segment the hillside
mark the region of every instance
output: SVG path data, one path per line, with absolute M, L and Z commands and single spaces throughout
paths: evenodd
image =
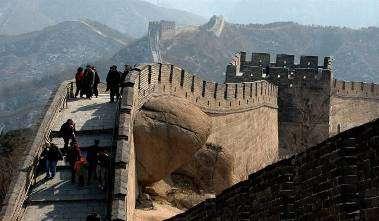
M 189 70 L 193 73 L 197 73 L 208 79 L 220 82 L 224 80 L 224 74 L 226 65 L 234 53 L 241 50 L 260 52 L 268 52 L 272 54 L 286 53 L 290 54 L 303 55 L 334 56 L 335 60 L 334 65 L 336 77 L 347 80 L 351 80 L 373 82 L 371 81 L 379 82 L 379 64 L 377 61 L 379 58 L 379 28 L 366 28 L 357 30 L 348 28 L 313 26 L 307 26 L 289 22 L 280 22 L 265 25 L 257 24 L 246 25 L 226 24 L 220 37 L 216 37 L 213 33 L 201 28 L 195 31 L 181 33 L 172 39 L 166 40 L 161 42 L 161 52 L 165 61 L 177 64 Z M 125 48 L 113 57 L 114 62 L 127 61 L 134 63 L 139 62 L 135 58 L 135 53 L 141 53 L 142 42 L 138 41 Z M 147 49 L 147 43 L 143 46 Z
M 0 34 L 19 34 L 39 30 L 47 26 L 56 24 L 67 20 L 88 19 L 98 21 L 123 33 L 127 33 L 133 36 L 142 36 L 146 31 L 149 20 L 173 20 L 182 25 L 197 24 L 205 21 L 201 17 L 188 12 L 160 7 L 144 1 L 138 0 L 109 0 L 105 1 L 97 0 L 83 0 L 79 1 L 75 0 L 2 0 L 0 3 Z
M 80 21 L 64 22 L 54 26 L 48 27 L 40 31 L 30 33 L 11 37 L 5 36 L 0 36 L 0 122 L 4 123 L 8 129 L 29 126 L 33 119 L 50 95 L 51 91 L 60 80 L 72 78 L 75 71 L 78 65 L 99 60 L 108 58 L 133 40 L 128 37 L 99 23 L 88 21 Z
M 15 175 L 16 170 L 17 166 L 22 160 L 22 159 L 25 154 L 25 150 L 27 150 L 27 146 L 31 144 L 34 136 L 34 133 L 32 129 L 24 129 L 20 130 L 10 131 L 4 135 L 0 135 L 0 171 L 1 169 L 0 176 L 0 201 L 2 204 L 7 191 L 11 180 L 10 178 Z

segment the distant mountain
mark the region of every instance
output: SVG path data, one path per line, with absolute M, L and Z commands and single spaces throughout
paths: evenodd
M 28 126 L 50 95 L 51 91 L 59 81 L 73 78 L 74 73 L 78 65 L 92 63 L 97 60 L 107 59 L 113 55 L 122 48 L 132 41 L 130 38 L 101 24 L 87 20 L 85 21 L 77 21 L 65 22 L 43 29 L 44 30 L 16 36 L 0 36 L 0 123 L 6 124 L 6 128 L 10 129 Z
M 133 36 L 141 36 L 146 33 L 148 22 L 152 20 L 171 20 L 175 21 L 180 25 L 196 24 L 204 22 L 203 18 L 188 12 L 160 7 L 144 1 L 138 0 L 68 0 L 2 0 L 0 3 L 0 34 L 19 34 L 39 30 L 47 26 L 56 24 L 67 20 L 88 19 L 100 22 L 121 32 L 129 34 Z
M 379 1 L 373 0 L 326 0 L 322 1 L 314 0 L 288 0 L 284 1 L 280 0 L 240 0 L 233 5 L 225 14 L 231 21 L 239 23 L 265 23 L 281 21 L 292 21 L 304 24 L 329 25 L 351 27 L 355 28 L 373 26 L 378 25 L 379 17 L 378 13 L 379 9 Z
M 334 56 L 335 76 L 341 79 L 373 82 L 379 82 L 379 33 L 379 28 L 365 28 L 357 30 L 346 28 L 314 26 L 307 26 L 289 22 L 280 22 L 264 25 L 259 24 L 241 25 L 226 23 L 219 38 L 202 27 L 194 31 L 180 33 L 173 38 L 161 41 L 161 53 L 165 61 L 177 64 L 187 69 L 193 73 L 197 73 L 207 79 L 222 82 L 224 78 L 225 68 L 230 59 L 235 52 L 242 50 L 249 52 L 266 52 L 271 53 L 273 58 L 275 54 L 284 53 L 298 55 L 317 55 L 321 57 L 326 56 Z M 130 61 L 130 63 L 146 62 L 146 52 L 149 56 L 147 40 L 140 39 L 119 52 L 112 58 L 114 62 Z
M 332 25 L 336 26 L 357 27 L 379 26 L 379 1 L 375 0 L 325 0 L 321 1 L 317 0 L 229 0 L 158 0 L 149 0 L 150 2 L 172 8 L 187 10 L 196 13 L 205 17 L 209 17 L 215 14 L 220 14 L 225 16 L 229 21 L 237 23 L 268 23 L 282 21 L 291 21 L 303 24 Z

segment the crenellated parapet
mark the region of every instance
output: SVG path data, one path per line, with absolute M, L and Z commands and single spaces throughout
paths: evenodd
M 310 82 L 309 86 L 317 85 L 321 82 L 327 83 L 331 81 L 332 77 L 332 62 L 330 57 L 325 57 L 323 63 L 319 65 L 319 60 L 318 56 L 301 56 L 299 59 L 300 63 L 295 63 L 295 55 L 278 54 L 275 61 L 271 63 L 271 55 L 267 53 L 252 53 L 248 60 L 246 52 L 239 52 L 233 57 L 226 70 L 226 82 L 247 82 L 259 80 L 266 80 L 278 84 L 286 84 L 288 85 L 302 83 L 305 81 Z
M 264 106 L 269 106 L 277 109 L 277 87 L 274 85 L 263 80 L 254 82 L 234 83 L 221 84 L 204 80 L 195 75 L 189 73 L 185 70 L 170 64 L 150 64 L 141 67 L 136 80 L 138 91 L 139 102 L 141 106 L 152 94 L 169 94 L 187 99 L 191 101 L 208 113 L 225 113 L 241 111 Z
M 348 98 L 355 98 L 374 99 L 379 99 L 379 85 L 373 83 L 359 82 L 345 81 L 334 79 L 333 78 L 332 87 L 332 95 L 334 96 Z

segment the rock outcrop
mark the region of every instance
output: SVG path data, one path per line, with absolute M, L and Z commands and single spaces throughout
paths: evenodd
M 201 109 L 184 99 L 167 95 L 161 96 L 153 97 L 143 105 L 141 109 L 136 113 L 135 117 L 133 130 L 136 152 L 138 181 L 144 185 L 149 185 L 162 179 L 185 164 L 189 163 L 196 152 L 205 145 L 207 139 L 210 134 L 211 126 L 210 120 L 206 114 Z
M 233 185 L 232 176 L 232 157 L 223 151 L 221 146 L 219 146 L 212 144 L 208 144 L 197 151 L 189 164 L 187 164 L 176 171 L 174 173 L 183 174 L 192 177 L 196 185 L 202 190 L 208 193 L 220 193 L 227 188 Z

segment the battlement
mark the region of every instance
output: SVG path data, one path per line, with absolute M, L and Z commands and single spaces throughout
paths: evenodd
M 276 60 L 273 62 L 271 62 L 271 55 L 267 53 L 251 53 L 250 59 L 247 59 L 247 53 L 243 51 L 235 54 L 229 65 L 251 66 L 264 67 L 264 68 L 269 67 L 273 67 L 296 68 L 314 68 L 331 69 L 331 57 L 325 57 L 323 63 L 319 64 L 319 56 L 300 56 L 298 65 L 295 62 L 295 55 L 281 54 L 276 55 Z M 240 63 L 236 63 L 237 60 Z
M 379 85 L 373 83 L 359 82 L 343 81 L 335 79 L 333 79 L 332 86 L 332 95 L 340 97 L 358 98 L 362 98 L 379 99 Z
M 264 105 L 277 108 L 277 96 L 278 90 L 276 86 L 266 81 L 262 81 L 239 83 L 232 83 L 222 84 L 203 80 L 197 76 L 189 73 L 183 69 L 170 64 L 153 64 L 142 67 L 138 77 L 138 85 L 139 103 L 143 104 L 146 99 L 153 93 L 169 94 L 189 99 L 205 111 L 211 113 L 227 112 L 242 111 L 248 109 L 255 108 Z
M 160 38 L 168 38 L 174 36 L 176 32 L 176 23 L 173 21 L 168 21 L 163 20 L 159 21 L 150 21 L 149 24 L 149 29 L 148 27 L 149 34 L 158 34 Z
M 330 82 L 332 79 L 332 66 L 330 57 L 324 57 L 324 65 L 318 65 L 318 56 L 301 56 L 299 59 L 300 63 L 296 64 L 294 55 L 282 54 L 277 54 L 275 62 L 271 62 L 271 56 L 267 53 L 252 53 L 250 58 L 248 60 L 246 52 L 239 52 L 233 56 L 226 70 L 226 82 L 231 83 L 248 82 L 260 80 L 266 80 L 279 86 L 283 86 L 292 87 L 296 86 L 317 88 L 330 86 Z

